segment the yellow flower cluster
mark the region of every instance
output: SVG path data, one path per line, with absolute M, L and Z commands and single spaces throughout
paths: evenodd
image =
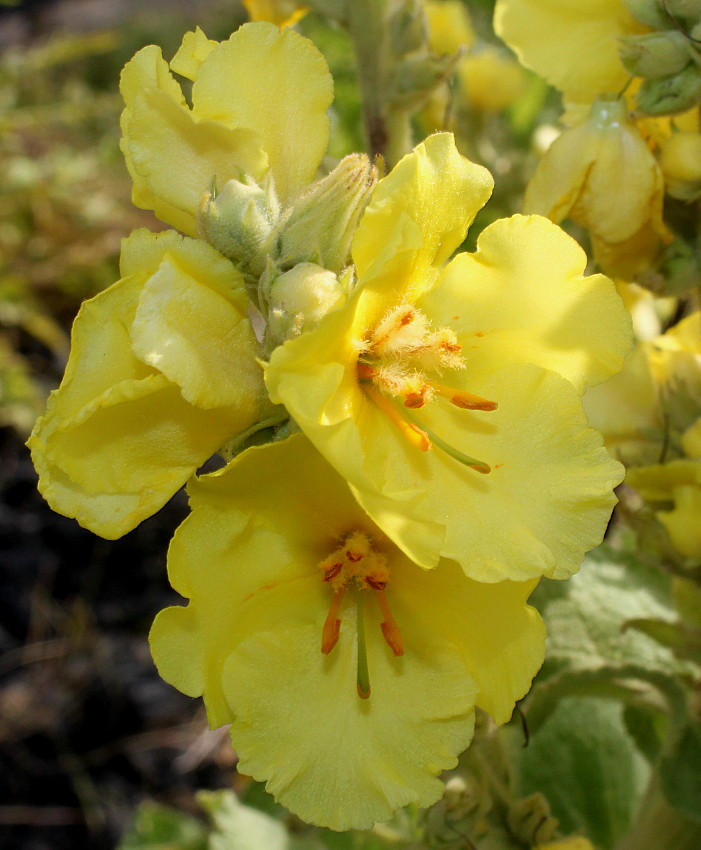
M 567 128 L 545 154 L 528 189 L 524 211 L 546 215 L 557 223 L 567 218 L 589 230 L 595 259 L 606 273 L 624 280 L 641 279 L 664 258 L 664 250 L 674 239 L 663 220 L 664 194 L 690 202 L 701 196 L 698 102 L 701 95 L 701 73 L 693 27 L 698 13 L 685 3 L 665 3 L 666 12 L 655 0 L 573 0 L 564 4 L 545 0 L 497 0 L 494 21 L 496 31 L 516 53 L 522 63 L 539 74 L 562 92 Z
M 504 723 L 544 659 L 544 626 L 526 600 L 540 577 L 567 578 L 604 533 L 623 471 L 585 420 L 581 394 L 621 369 L 630 341 L 630 320 L 610 279 L 583 275 L 586 256 L 556 225 L 536 215 L 500 220 L 482 232 L 475 254 L 455 253 L 493 186 L 489 173 L 460 156 L 450 133 L 431 135 L 380 181 L 366 157 L 350 158 L 323 179 L 315 177 L 327 143 L 332 81 L 321 54 L 298 34 L 260 21 L 244 26 L 222 44 L 189 32 L 169 65 L 154 46 L 140 51 L 123 70 L 123 149 L 134 184 L 134 200 L 180 231 L 135 232 L 123 244 L 121 280 L 82 307 L 65 377 L 30 440 L 42 490 L 54 508 L 107 537 L 120 536 L 155 511 L 187 480 L 192 511 L 176 533 L 169 554 L 169 580 L 190 602 L 161 612 L 150 635 L 154 658 L 163 677 L 188 695 L 203 697 L 212 726 L 229 723 L 241 770 L 264 782 L 284 805 L 309 821 L 339 829 L 371 826 L 404 804 L 428 805 L 443 793 L 438 776 L 470 742 L 476 705 Z M 197 469 L 215 452 L 235 456 L 223 469 L 197 477 Z M 188 102 L 172 71 L 193 81 Z

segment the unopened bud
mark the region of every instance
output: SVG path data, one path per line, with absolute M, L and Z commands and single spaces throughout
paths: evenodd
M 437 87 L 452 75 L 460 58 L 460 54 L 439 56 L 431 54 L 427 51 L 418 51 L 405 57 L 402 62 L 398 63 L 391 80 L 389 99 L 392 106 L 404 109 L 415 110 L 422 107 Z
M 685 23 L 696 24 L 701 18 L 701 0 L 666 0 L 666 8 L 669 15 L 678 23 Z
M 378 178 L 377 169 L 365 154 L 352 154 L 345 157 L 330 174 L 310 185 L 294 203 L 280 235 L 280 246 L 277 261 L 279 266 L 288 269 L 300 263 L 312 262 L 338 273 L 348 265 L 352 240 L 360 217 L 364 211 Z
M 621 61 L 631 74 L 652 79 L 677 74 L 691 61 L 689 40 L 678 30 L 669 31 L 629 36 L 620 39 L 621 46 L 620 53 Z
M 341 280 L 332 272 L 313 263 L 303 262 L 273 279 L 266 289 L 267 310 L 266 349 L 271 350 L 284 341 L 316 326 L 326 314 L 343 305 L 347 296 L 346 279 Z
M 664 142 L 661 149 L 660 164 L 665 180 L 666 191 L 671 196 L 686 201 L 692 201 L 701 197 L 701 134 L 697 132 L 686 132 L 676 132 Z
M 636 107 L 641 111 L 650 115 L 662 115 L 682 112 L 695 106 L 701 98 L 701 68 L 694 63 L 687 66 L 679 73 L 671 76 L 646 80 L 641 87 L 636 97 Z
M 247 270 L 258 274 L 262 271 L 263 255 L 268 247 L 280 215 L 280 206 L 270 177 L 266 179 L 266 185 L 261 186 L 254 182 L 231 180 L 226 183 L 220 192 L 208 192 L 203 196 L 198 214 L 198 222 L 201 235 L 221 253 Z
M 669 18 L 665 13 L 661 4 L 661 0 L 624 0 L 626 6 L 635 20 L 644 25 L 653 29 L 662 30 L 667 29 L 670 23 Z
M 392 52 L 399 57 L 418 49 L 425 45 L 428 40 L 428 26 L 422 3 L 417 0 L 410 2 L 404 2 L 396 8 L 390 16 L 387 24 Z

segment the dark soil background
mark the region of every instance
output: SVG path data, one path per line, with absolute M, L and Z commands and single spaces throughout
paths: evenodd
M 131 820 L 138 802 L 147 798 L 194 810 L 194 790 L 230 786 L 235 762 L 224 732 L 208 731 L 200 702 L 183 696 L 158 678 L 145 639 L 153 617 L 162 607 L 180 600 L 167 585 L 165 567 L 168 540 L 186 511 L 184 494 L 179 494 L 165 509 L 119 541 L 104 541 L 51 511 L 36 490 L 36 476 L 26 449 L 11 429 L 0 430 L 0 779 L 0 848 L 11 850 L 65 850 L 114 847 Z
M 151 659 L 146 638 L 154 615 L 165 606 L 182 601 L 169 587 L 166 576 L 166 551 L 173 532 L 186 513 L 186 499 L 181 492 L 158 514 L 118 541 L 105 541 L 79 527 L 75 521 L 54 514 L 36 490 L 37 477 L 22 438 L 10 428 L 0 428 L 0 850 L 98 850 L 115 847 L 132 821 L 139 802 L 148 799 L 199 813 L 193 794 L 198 789 L 231 787 L 235 773 L 235 757 L 224 730 L 209 731 L 200 701 L 187 698 L 159 679 Z M 153 0 L 149 5 L 130 0 L 21 0 L 13 6 L 0 4 L 0 50 L 34 47 L 52 35 L 109 28 L 128 31 L 132 13 L 148 11 L 154 17 L 145 29 L 174 33 L 173 38 L 214 12 L 222 31 L 235 29 L 243 14 L 239 3 L 198 0 Z M 60 382 L 62 366 L 48 349 L 20 332 L 14 345 L 31 365 L 36 380 L 48 390 Z M 115 92 L 120 66 L 138 46 L 132 25 L 124 59 L 112 59 L 112 67 L 105 66 L 106 90 Z M 67 330 L 72 316 L 53 311 Z M 128 196 L 128 178 L 124 169 L 125 192 Z

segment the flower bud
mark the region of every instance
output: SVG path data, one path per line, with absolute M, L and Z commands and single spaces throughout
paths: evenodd
M 651 115 L 662 115 L 685 111 L 696 105 L 701 97 L 701 69 L 694 63 L 687 66 L 679 73 L 669 76 L 646 80 L 641 87 L 636 97 L 636 107 L 641 111 Z
M 198 222 L 201 235 L 222 254 L 241 266 L 245 270 L 259 274 L 262 270 L 261 258 L 273 236 L 274 230 L 280 215 L 280 205 L 270 178 L 263 187 L 252 181 L 243 182 L 236 180 L 227 181 L 220 193 L 208 192 L 203 196 L 198 213 Z
M 666 0 L 666 8 L 667 12 L 675 21 L 680 22 L 687 21 L 692 24 L 698 22 L 701 17 L 701 0 Z
M 280 246 L 277 261 L 280 267 L 289 269 L 300 263 L 314 262 L 334 272 L 340 272 L 349 262 L 351 242 L 359 220 L 367 204 L 378 177 L 377 169 L 365 154 L 352 154 L 345 157 L 330 174 L 310 185 L 295 202 L 280 235 Z
M 390 38 L 390 44 L 394 55 L 400 57 L 408 53 L 419 49 L 425 45 L 428 39 L 428 27 L 425 13 L 421 2 L 414 0 L 411 3 L 403 2 L 390 13 L 387 26 Z
M 667 193 L 673 197 L 687 201 L 692 201 L 701 197 L 701 132 L 676 132 L 664 142 L 661 150 L 660 163 L 665 180 Z
M 691 60 L 689 44 L 688 40 L 680 31 L 669 31 L 627 36 L 620 39 L 621 46 L 620 57 L 625 67 L 633 75 L 648 78 L 659 78 L 679 73 Z
M 662 30 L 667 29 L 670 23 L 669 18 L 665 13 L 661 5 L 660 0 L 624 0 L 626 6 L 633 17 L 640 23 L 653 29 Z
M 270 350 L 288 339 L 314 327 L 329 312 L 341 306 L 346 300 L 347 290 L 344 285 L 345 279 L 340 280 L 333 272 L 309 262 L 303 262 L 273 279 L 266 289 L 266 299 L 268 303 L 266 337 L 266 347 Z

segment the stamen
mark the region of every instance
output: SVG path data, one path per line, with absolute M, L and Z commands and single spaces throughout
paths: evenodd
M 371 693 L 365 636 L 364 617 L 363 596 L 361 592 L 356 592 L 357 626 L 357 690 L 358 696 L 362 699 L 368 699 Z
M 369 386 L 364 389 L 380 410 L 388 416 L 412 446 L 422 451 L 428 451 L 433 447 L 426 431 L 416 424 L 406 421 L 402 414 L 403 407 L 397 409 L 394 403 L 387 399 L 377 390 L 373 386 Z
M 404 655 L 403 639 L 398 626 L 391 612 L 387 598 L 383 589 L 374 589 L 375 595 L 384 618 L 384 620 L 381 624 L 381 630 L 387 643 L 395 656 L 400 656 Z
M 498 408 L 497 403 L 465 391 L 453 388 L 434 382 L 430 382 L 430 385 L 438 395 L 447 398 L 454 405 L 462 409 L 478 410 L 485 411 L 492 411 Z
M 322 634 L 322 643 L 321 650 L 323 654 L 328 655 L 335 647 L 339 639 L 340 633 L 341 619 L 337 616 L 339 612 L 341 603 L 346 589 L 342 588 L 334 593 L 329 611 L 324 624 Z
M 373 380 L 377 373 L 375 368 L 365 363 L 359 361 L 357 365 L 357 371 L 358 377 L 360 381 L 369 381 Z
M 404 412 L 407 417 L 414 424 L 422 430 L 430 441 L 447 454 L 466 466 L 482 474 L 487 474 L 491 471 L 491 467 L 484 462 L 466 455 L 442 439 L 433 431 L 417 421 L 414 415 L 405 408 Z

